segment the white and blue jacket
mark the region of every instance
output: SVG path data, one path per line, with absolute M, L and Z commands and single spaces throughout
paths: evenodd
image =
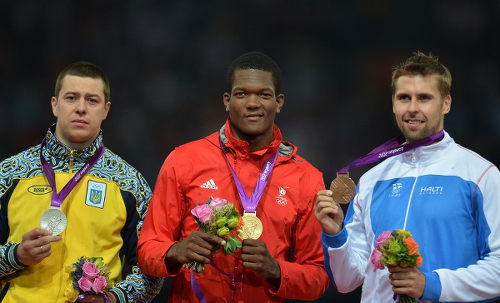
M 500 173 L 497 167 L 477 154 L 459 145 L 445 131 L 445 137 L 438 143 L 418 148 L 385 160 L 370 170 L 361 177 L 357 187 L 356 194 L 347 211 L 343 230 L 333 237 L 323 232 L 322 237 L 327 272 L 340 292 L 349 292 L 363 284 L 361 302 L 394 302 L 388 269 L 376 270 L 369 260 L 377 237 L 383 232 L 403 228 L 411 233 L 418 244 L 424 263 L 419 269 L 425 274 L 426 284 L 421 301 L 444 302 L 488 302 L 500 297 Z

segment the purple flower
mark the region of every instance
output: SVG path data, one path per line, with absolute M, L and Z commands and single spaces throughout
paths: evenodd
M 83 265 L 82 269 L 84 274 L 84 277 L 86 277 L 90 279 L 94 279 L 95 278 L 99 275 L 100 271 L 93 262 L 85 262 Z
M 78 280 L 78 285 L 81 290 L 85 292 L 90 291 L 92 288 L 93 284 L 91 280 L 85 277 L 83 277 Z

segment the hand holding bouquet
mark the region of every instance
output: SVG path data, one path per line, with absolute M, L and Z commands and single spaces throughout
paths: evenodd
M 375 266 L 375 270 L 382 269 L 386 266 L 413 267 L 422 265 L 422 258 L 418 249 L 418 245 L 412 237 L 411 233 L 401 229 L 397 229 L 392 232 L 388 231 L 383 232 L 376 240 L 377 245 L 370 258 L 371 263 Z M 416 302 L 415 299 L 405 295 L 401 295 L 399 301 L 404 303 L 409 302 Z
M 211 197 L 208 201 L 193 208 L 191 212 L 200 228 L 205 233 L 216 235 L 224 239 L 226 243 L 222 248 L 223 252 L 228 255 L 233 254 L 236 250 L 242 246 L 241 242 L 235 235 L 237 231 L 242 223 L 238 212 L 233 204 L 224 199 Z M 188 268 L 198 273 L 202 272 L 204 269 L 204 264 L 194 261 L 184 264 L 184 268 Z M 216 246 L 213 251 L 213 254 L 222 247 Z
M 90 258 L 81 256 L 78 261 L 66 268 L 66 272 L 68 272 L 70 276 L 68 280 L 69 284 L 65 292 L 66 296 L 70 298 L 70 301 L 74 301 L 81 296 L 100 294 L 103 294 L 107 298 L 104 292 L 112 287 L 109 282 L 109 276 L 110 272 L 108 271 L 107 266 L 103 261 L 103 257 L 92 257 Z

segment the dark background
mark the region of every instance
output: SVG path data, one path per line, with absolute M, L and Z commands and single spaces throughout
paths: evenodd
M 285 105 L 277 120 L 285 139 L 299 145 L 299 153 L 324 172 L 325 184 L 329 184 L 337 170 L 398 133 L 393 121 L 389 86 L 391 68 L 416 50 L 434 53 L 452 71 L 452 110 L 445 120 L 445 128 L 457 142 L 475 151 L 497 165 L 499 161 L 498 147 L 500 107 L 498 98 L 500 91 L 500 1 L 403 1 L 379 0 L 329 1 L 325 0 L 303 1 L 296 0 L 284 1 L 261 0 L 249 1 L 48 1 L 30 0 L 0 1 L 0 116 L 1 137 L 0 160 L 40 142 L 48 126 L 55 122 L 50 109 L 50 99 L 58 72 L 72 61 L 89 60 L 101 65 L 111 79 L 112 110 L 103 125 L 105 144 L 142 172 L 153 188 L 160 167 L 167 154 L 176 146 L 204 136 L 218 129 L 226 118 L 221 96 L 225 90 L 225 69 L 235 57 L 246 51 L 259 50 L 271 55 L 282 68 Z M 332 286 L 319 302 L 359 302 L 359 293 L 339 296 Z M 351 172 L 356 180 L 367 167 Z M 163 293 L 156 302 L 166 301 Z

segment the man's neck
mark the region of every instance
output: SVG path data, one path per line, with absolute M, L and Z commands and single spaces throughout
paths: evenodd
M 259 149 L 264 146 L 268 145 L 272 142 L 274 137 L 272 132 L 257 136 L 249 136 L 242 134 L 238 133 L 235 129 L 231 127 L 231 131 L 234 138 L 245 141 L 249 144 L 250 151 L 253 152 Z
M 97 137 L 90 140 L 86 142 L 78 143 L 72 142 L 69 140 L 67 140 L 61 136 L 56 132 L 56 138 L 68 148 L 71 150 L 82 150 L 92 145 L 92 144 Z

